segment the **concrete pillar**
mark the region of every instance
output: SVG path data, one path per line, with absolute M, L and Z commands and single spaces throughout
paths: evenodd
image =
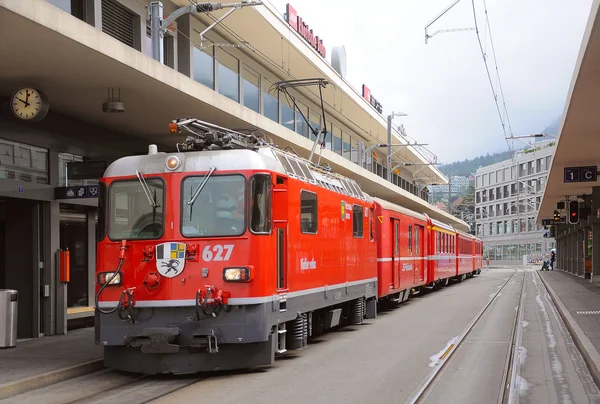
M 193 78 L 193 44 L 190 40 L 194 34 L 197 38 L 196 32 L 191 27 L 190 18 L 192 17 L 188 14 L 181 17 L 176 20 L 178 29 L 180 34 L 178 35 L 177 46 L 176 50 L 178 63 L 177 68 L 179 72 L 189 77 Z
M 568 253 L 568 262 L 567 264 L 568 268 L 568 272 L 575 274 L 575 260 L 576 254 L 574 246 L 574 235 L 571 229 L 569 229 L 568 232 L 568 243 L 567 247 Z
M 87 211 L 88 235 L 88 306 L 95 306 L 95 290 L 96 252 L 96 222 L 95 218 L 96 212 L 92 211 Z
M 584 230 L 580 228 L 576 232 L 576 247 L 575 245 L 577 256 L 576 265 L 577 275 L 583 277 L 584 277 L 584 257 L 585 259 L 584 251 L 584 247 L 585 235 Z

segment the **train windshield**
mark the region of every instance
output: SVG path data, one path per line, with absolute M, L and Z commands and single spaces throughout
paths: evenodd
M 213 175 L 208 179 L 192 205 L 187 203 L 206 177 L 201 175 L 188 177 L 183 180 L 181 203 L 182 224 L 181 231 L 184 237 L 240 236 L 245 232 L 246 181 L 243 175 Z
M 144 185 L 137 179 L 120 181 L 116 181 L 111 184 L 109 190 L 109 222 L 108 231 L 110 240 L 120 240 L 125 239 L 129 240 L 156 239 L 161 237 L 163 232 L 164 191 L 165 185 L 162 179 L 156 178 L 144 178 Z

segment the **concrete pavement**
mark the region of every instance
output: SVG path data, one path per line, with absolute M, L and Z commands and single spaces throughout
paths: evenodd
M 278 360 L 273 368 L 244 374 L 218 375 L 154 401 L 158 403 L 184 402 L 201 398 L 202 402 L 237 403 L 328 403 L 401 402 L 408 397 L 430 371 L 431 358 L 446 347 L 449 341 L 459 335 L 474 316 L 514 271 L 513 269 L 492 269 L 479 276 L 412 300 L 391 311 L 380 314 L 376 320 L 369 320 L 364 325 L 349 327 L 325 335 L 306 349 L 293 354 L 288 359 Z

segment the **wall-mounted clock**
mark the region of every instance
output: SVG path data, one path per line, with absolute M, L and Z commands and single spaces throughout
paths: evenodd
M 17 118 L 28 121 L 39 121 L 45 117 L 49 109 L 49 103 L 45 94 L 41 91 L 33 88 L 24 87 L 19 89 L 12 95 L 10 103 L 12 113 Z

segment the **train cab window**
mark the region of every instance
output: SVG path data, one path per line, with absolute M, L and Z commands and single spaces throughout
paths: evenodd
M 317 206 L 318 205 L 317 196 L 315 193 L 302 190 L 301 193 L 301 229 L 302 233 L 309 234 L 316 234 L 318 229 L 318 225 Z
M 244 176 L 237 174 L 233 175 L 210 175 L 204 184 L 205 176 L 188 176 L 182 182 L 181 211 L 181 232 L 184 237 L 200 237 L 239 236 L 245 233 L 246 219 L 246 180 Z
M 250 188 L 251 192 L 250 207 L 249 211 L 250 217 L 249 221 L 250 225 L 250 230 L 254 233 L 271 234 L 271 210 L 272 180 L 270 175 L 266 174 L 255 174 L 250 180 Z
M 362 238 L 364 231 L 364 226 L 363 207 L 359 205 L 353 204 L 353 234 L 355 238 Z
M 166 183 L 161 179 L 142 176 L 142 180 L 137 179 L 114 181 L 109 188 L 109 202 L 108 235 L 111 240 L 133 240 L 156 239 L 161 237 L 163 233 L 164 192 Z
M 412 231 L 413 229 L 412 225 L 409 225 L 408 230 L 408 253 L 412 255 L 413 247 L 412 243 L 413 243 Z

